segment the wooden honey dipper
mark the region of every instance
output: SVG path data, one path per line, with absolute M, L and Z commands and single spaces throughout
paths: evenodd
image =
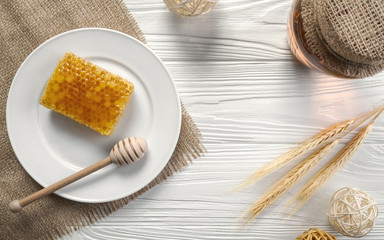
M 120 165 L 126 165 L 131 164 L 137 161 L 143 157 L 147 149 L 147 142 L 143 138 L 137 137 L 132 137 L 128 138 L 125 138 L 114 145 L 108 157 L 82 170 L 59 181 L 28 196 L 22 199 L 12 201 L 9 205 L 10 210 L 15 213 L 19 212 L 23 207 L 36 200 L 52 193 L 59 189 L 64 187 L 75 181 L 76 181 L 112 163 Z

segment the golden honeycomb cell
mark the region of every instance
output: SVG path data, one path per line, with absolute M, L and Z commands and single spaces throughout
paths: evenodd
M 67 52 L 60 60 L 56 67 L 45 88 L 45 90 L 40 100 L 40 104 L 49 109 L 53 110 L 66 116 L 97 131 L 103 135 L 111 135 L 123 112 L 129 101 L 131 95 L 134 90 L 133 84 L 117 75 L 109 72 L 104 69 L 81 58 L 72 53 Z

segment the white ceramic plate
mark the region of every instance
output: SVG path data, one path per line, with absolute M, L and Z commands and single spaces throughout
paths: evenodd
M 98 161 L 108 156 L 113 145 L 125 137 L 138 136 L 145 138 L 148 143 L 148 151 L 143 159 L 132 165 L 120 167 L 112 164 L 56 192 L 60 196 L 73 200 L 83 202 L 103 202 L 115 200 L 129 195 L 139 190 L 155 178 L 162 170 L 172 155 L 178 139 L 181 123 L 181 112 L 179 99 L 173 82 L 167 70 L 159 58 L 146 46 L 128 35 L 112 30 L 96 28 L 86 28 L 66 32 L 49 39 L 32 52 L 21 65 L 15 76 L 9 92 L 6 113 L 7 126 L 10 140 L 15 153 L 25 170 L 40 184 L 45 187 Z M 39 102 L 46 83 L 57 63 L 66 51 L 70 51 L 98 65 L 131 81 L 135 86 L 135 90 L 127 107 L 112 136 L 102 136 L 98 133 L 64 116 L 42 107 Z

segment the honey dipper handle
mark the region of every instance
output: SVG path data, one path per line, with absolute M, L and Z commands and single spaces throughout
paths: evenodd
M 111 162 L 110 158 L 108 157 L 80 171 L 61 180 L 53 184 L 34 193 L 22 199 L 12 201 L 9 205 L 9 207 L 12 212 L 19 212 L 22 208 L 23 207 L 36 200 L 40 198 L 48 195 L 56 191 L 57 190 L 62 188 L 94 172 L 110 164 Z

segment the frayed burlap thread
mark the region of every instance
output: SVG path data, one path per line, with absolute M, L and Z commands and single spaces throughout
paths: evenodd
M 77 28 L 90 27 L 97 27 L 108 28 L 123 32 L 145 43 L 145 38 L 133 17 L 123 2 L 119 0 L 106 1 L 102 0 L 68 0 L 64 1 L 54 0 L 43 0 L 37 1 L 27 0 L 2 0 L 0 4 L 0 57 L 0 171 L 0 239 L 18 239 L 55 239 L 84 227 L 92 224 L 123 207 L 148 190 L 165 180 L 173 174 L 189 164 L 193 159 L 201 155 L 205 150 L 201 142 L 201 136 L 199 130 L 182 104 L 182 124 L 178 144 L 169 162 L 161 173 L 149 184 L 140 191 L 125 198 L 108 203 L 88 204 L 70 201 L 53 194 L 31 204 L 19 214 L 13 214 L 8 209 L 9 202 L 37 191 L 42 188 L 24 170 L 16 158 L 9 141 L 6 128 L 5 115 L 7 95 L 13 78 L 20 65 L 29 54 L 38 46 L 46 40 L 60 33 Z

